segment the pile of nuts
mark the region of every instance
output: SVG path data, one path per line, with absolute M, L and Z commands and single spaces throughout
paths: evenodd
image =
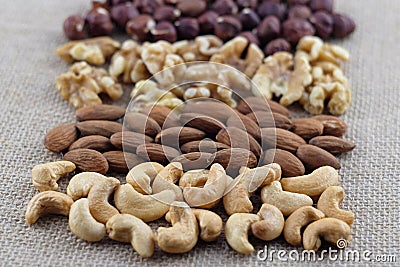
M 257 0 L 171 0 L 93 0 L 91 10 L 83 17 L 79 15 L 69 16 L 64 22 L 63 28 L 66 36 L 73 41 L 85 38 L 86 34 L 91 37 L 111 35 L 114 28 L 125 31 L 139 42 L 165 40 L 170 42 L 191 39 L 201 35 L 214 34 L 224 41 L 228 41 L 237 36 L 243 36 L 263 49 L 266 55 L 270 55 L 278 51 L 290 51 L 304 35 L 315 35 L 325 39 L 332 37 L 337 38 L 342 38 L 352 33 L 355 29 L 355 22 L 346 15 L 337 13 L 333 11 L 334 0 L 265 0 L 261 1 Z

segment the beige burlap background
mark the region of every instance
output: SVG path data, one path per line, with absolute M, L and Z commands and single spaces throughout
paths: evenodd
M 0 14 L 0 112 L 0 143 L 0 257 L 1 265 L 10 266 L 43 265 L 47 266 L 64 265 L 106 265 L 181 266 L 256 265 L 265 266 L 271 263 L 258 261 L 256 255 L 242 256 L 230 249 L 221 235 L 217 242 L 209 244 L 201 242 L 191 252 L 181 255 L 169 255 L 157 250 L 151 259 L 143 260 L 133 251 L 129 244 L 122 244 L 106 239 L 99 243 L 91 244 L 76 238 L 69 229 L 67 218 L 56 216 L 40 220 L 30 228 L 24 221 L 25 207 L 30 198 L 37 193 L 31 183 L 30 170 L 36 164 L 61 158 L 44 149 L 42 142 L 46 130 L 62 122 L 74 121 L 74 110 L 59 96 L 54 87 L 54 78 L 69 67 L 54 55 L 54 49 L 65 41 L 61 29 L 62 21 L 69 14 L 81 12 L 89 5 L 88 1 L 71 0 L 65 1 L 14 0 L 2 2 Z M 352 228 L 352 240 L 347 250 L 371 251 L 371 258 L 385 254 L 395 255 L 400 262 L 399 210 L 400 166 L 400 103 L 400 45 L 400 0 L 361 0 L 355 1 L 337 0 L 336 8 L 353 16 L 359 28 L 351 37 L 336 42 L 349 49 L 352 57 L 345 69 L 350 79 L 353 92 L 353 100 L 350 110 L 342 118 L 350 125 L 346 138 L 357 142 L 357 148 L 352 152 L 340 157 L 342 165 L 340 181 L 347 193 L 343 206 L 356 213 L 356 220 Z M 281 240 L 265 243 L 251 239 L 257 251 L 267 245 L 269 249 L 294 249 Z M 365 266 L 368 262 L 336 261 L 341 264 Z M 63 190 L 68 182 L 64 178 L 60 185 Z M 275 258 L 272 264 L 286 264 Z

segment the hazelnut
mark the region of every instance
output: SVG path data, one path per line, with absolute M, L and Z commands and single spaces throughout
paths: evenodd
M 287 0 L 287 4 L 288 6 L 301 5 L 306 5 L 308 4 L 310 0 Z
M 173 22 L 180 17 L 181 13 L 181 11 L 171 6 L 163 6 L 159 8 L 158 8 L 154 14 L 154 19 L 157 21 L 168 21 Z
M 268 17 L 264 18 L 257 28 L 256 32 L 259 39 L 262 44 L 264 44 L 273 39 L 278 37 L 280 33 L 281 28 L 279 19 L 277 17 L 273 16 L 266 16 Z
M 346 15 L 342 14 L 334 14 L 333 17 L 333 21 L 334 27 L 332 35 L 333 37 L 340 38 L 344 37 L 350 34 L 354 31 L 356 27 L 355 23 L 351 18 Z
M 302 5 L 297 5 L 292 7 L 291 7 L 288 12 L 288 18 L 295 18 L 306 19 L 310 18 L 312 14 L 311 10 L 308 6 Z
M 262 18 L 264 18 L 271 15 L 276 16 L 279 20 L 283 20 L 285 15 L 285 9 L 283 5 L 279 3 L 271 2 L 264 2 L 258 6 L 257 11 L 258 15 Z
M 77 15 L 73 15 L 66 18 L 63 24 L 63 29 L 65 34 L 68 39 L 73 40 L 79 40 L 84 38 L 85 36 L 85 31 L 84 26 L 85 22 L 83 18 L 81 16 Z
M 203 13 L 206 9 L 206 2 L 203 0 L 195 0 L 197 1 L 189 0 L 180 0 L 177 5 L 177 7 L 181 12 L 183 15 L 191 17 L 196 17 Z
M 280 51 L 284 51 L 289 52 L 291 51 L 291 45 L 286 40 L 282 38 L 278 38 L 271 41 L 267 44 L 264 50 L 265 55 L 268 56 Z
M 310 0 L 309 5 L 311 9 L 315 12 L 316 11 L 323 10 L 327 12 L 332 13 L 333 11 L 334 0 Z
M 176 30 L 174 26 L 171 22 L 165 21 L 161 22 L 159 22 L 155 27 L 151 29 L 151 33 L 154 41 L 164 40 L 169 42 L 171 43 L 176 42 L 177 38 L 177 34 Z
M 101 7 L 99 7 L 90 11 L 86 16 L 86 21 L 88 30 L 88 34 L 93 37 L 105 35 L 110 35 L 112 31 L 113 27 L 113 26 L 109 12 L 105 9 Z
M 258 5 L 258 0 L 236 0 L 236 2 L 237 6 L 241 9 L 246 8 L 256 9 Z
M 110 6 L 114 6 L 125 3 L 129 2 L 133 2 L 129 0 L 108 0 L 108 1 L 110 5 Z M 103 2 L 105 2 L 104 0 Z
M 231 0 L 217 0 L 211 7 L 211 9 L 220 15 L 232 15 L 237 13 L 238 12 L 238 8 L 236 4 Z
M 249 43 L 253 43 L 257 45 L 258 47 L 260 44 L 260 43 L 257 36 L 253 33 L 249 31 L 245 31 L 247 32 L 242 32 L 237 36 L 241 36 L 247 39 Z
M 149 33 L 151 29 L 155 26 L 155 22 L 150 15 L 139 15 L 134 18 L 128 21 L 128 22 L 126 26 L 126 32 L 130 35 L 135 39 L 142 42 L 147 41 L 151 38 Z
M 134 3 L 139 10 L 142 12 L 140 13 L 150 14 L 150 15 L 154 14 L 157 9 L 164 5 L 163 0 L 135 0 Z
M 293 45 L 296 45 L 301 38 L 307 35 L 314 35 L 315 31 L 314 27 L 307 21 L 303 19 L 293 18 L 285 21 L 282 26 L 282 30 L 284 38 Z
M 131 19 L 139 15 L 139 13 L 137 9 L 131 4 L 133 3 L 124 3 L 112 7 L 111 10 L 111 17 L 118 27 L 123 28 L 125 28 L 127 22 Z
M 242 26 L 239 20 L 232 16 L 220 16 L 222 17 L 218 17 L 215 25 L 214 34 L 218 37 L 224 41 L 226 41 L 236 36 L 242 30 Z
M 109 0 L 93 0 L 91 1 L 92 5 L 92 9 L 100 7 L 104 8 L 108 10 L 109 10 L 110 6 L 110 4 L 111 4 Z
M 319 11 L 315 13 L 314 13 L 312 17 L 311 16 L 310 21 L 313 25 L 316 31 L 316 35 L 323 39 L 328 39 L 331 34 L 333 30 L 333 20 L 332 15 L 324 11 Z
M 251 30 L 256 27 L 260 23 L 260 19 L 259 17 L 252 9 L 248 8 L 244 8 L 238 15 L 237 17 L 242 24 L 242 28 L 245 30 Z
M 177 4 L 178 0 L 164 0 L 164 4 L 169 5 L 173 5 Z
M 198 16 L 198 21 L 200 28 L 201 33 L 204 34 L 210 34 L 214 32 L 214 26 L 216 22 L 216 21 L 219 16 L 216 12 L 212 11 L 206 11 L 206 12 L 199 17 Z
M 175 25 L 180 39 L 193 39 L 198 36 L 200 31 L 199 24 L 197 20 L 193 18 L 182 18 L 175 22 Z

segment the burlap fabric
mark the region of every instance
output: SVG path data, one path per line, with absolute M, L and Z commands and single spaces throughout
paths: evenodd
M 48 152 L 42 145 L 45 131 L 62 122 L 74 121 L 74 110 L 62 99 L 54 87 L 54 78 L 69 67 L 54 55 L 54 49 L 65 41 L 61 29 L 62 21 L 68 14 L 79 13 L 88 7 L 89 1 L 70 0 L 66 1 L 29 1 L 2 1 L 0 27 L 0 110 L 1 140 L 0 157 L 0 257 L 1 265 L 10 266 L 42 265 L 47 266 L 135 265 L 152 266 L 229 266 L 270 265 L 270 261 L 258 261 L 256 255 L 242 256 L 230 249 L 222 235 L 217 242 L 209 244 L 201 242 L 191 252 L 181 255 L 169 255 L 157 250 L 151 259 L 143 260 L 133 251 L 130 245 L 115 242 L 106 238 L 103 242 L 91 244 L 76 238 L 68 228 L 68 220 L 64 217 L 52 217 L 41 220 L 30 228 L 24 221 L 25 207 L 30 198 L 37 193 L 31 182 L 30 171 L 35 164 L 60 159 L 59 155 Z M 336 42 L 347 48 L 351 54 L 351 62 L 344 68 L 350 80 L 354 98 L 350 109 L 342 118 L 350 125 L 346 138 L 357 142 L 357 147 L 353 152 L 339 157 L 342 164 L 340 181 L 347 193 L 343 206 L 357 214 L 352 230 L 352 240 L 347 250 L 357 250 L 361 255 L 366 249 L 371 252 L 370 258 L 384 254 L 396 255 L 399 263 L 400 238 L 399 234 L 400 142 L 399 132 L 400 100 L 400 45 L 400 0 L 361 0 L 355 1 L 337 0 L 336 8 L 353 16 L 359 29 L 350 37 Z M 269 250 L 276 249 L 293 250 L 282 240 L 266 243 L 251 239 L 257 251 L 267 245 Z M 355 265 L 378 264 L 377 262 L 336 260 L 337 264 Z M 298 261 L 292 264 L 312 265 L 319 266 L 321 262 L 304 262 Z M 274 257 L 273 265 L 287 264 Z M 60 189 L 65 190 L 67 179 L 63 179 Z

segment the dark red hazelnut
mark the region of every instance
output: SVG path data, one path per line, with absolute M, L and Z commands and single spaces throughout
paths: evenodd
M 302 5 L 297 5 L 292 7 L 291 7 L 288 12 L 288 18 L 295 18 L 306 19 L 310 18 L 312 14 L 311 10 L 308 6 Z
M 347 36 L 353 32 L 355 31 L 356 25 L 353 19 L 352 19 L 346 15 L 342 14 L 334 14 L 333 17 L 334 28 L 333 31 L 332 36 L 338 38 L 342 38 Z
M 142 42 L 150 40 L 150 30 L 154 28 L 155 24 L 155 22 L 151 16 L 147 15 L 139 15 L 129 21 L 128 22 L 126 26 L 126 31 L 130 36 L 131 34 L 132 38 Z
M 222 16 L 223 15 L 232 15 L 237 13 L 238 12 L 238 8 L 235 2 L 231 0 L 218 0 L 211 6 L 211 10 L 215 11 L 217 13 Z
M 256 9 L 258 5 L 258 0 L 236 0 L 236 2 L 237 6 L 241 9 L 246 8 Z
M 181 12 L 184 15 L 190 17 L 197 17 L 205 11 L 207 6 L 205 1 L 201 0 L 194 0 L 196 1 L 190 0 L 180 0 L 177 5 L 177 7 Z
M 110 9 L 111 3 L 109 0 L 93 0 L 91 1 L 92 5 L 92 9 L 94 9 L 100 7 L 104 8 L 108 10 Z
M 122 28 L 124 29 L 126 25 L 127 22 L 131 19 L 139 15 L 139 14 L 138 10 L 134 7 L 132 3 L 123 3 L 125 4 L 120 4 L 112 7 L 111 10 L 111 17 L 118 27 Z
M 181 15 L 181 11 L 171 6 L 163 6 L 159 8 L 158 8 L 154 14 L 154 19 L 157 21 L 168 21 L 173 22 L 177 20 Z
M 260 44 L 260 43 L 257 36 L 253 33 L 249 31 L 245 31 L 247 32 L 242 32 L 237 36 L 241 36 L 247 39 L 249 43 L 253 43 L 257 45 L 258 47 Z
M 309 5 L 311 9 L 315 12 L 316 11 L 322 10 L 327 12 L 332 13 L 333 11 L 334 0 L 310 0 Z
M 278 18 L 274 16 L 269 16 L 265 18 L 264 18 L 259 25 L 256 30 L 257 35 L 261 43 L 264 44 L 271 40 L 276 38 L 279 36 L 281 29 L 280 22 Z
M 200 32 L 203 34 L 210 34 L 214 32 L 214 26 L 216 22 L 216 21 L 219 16 L 216 12 L 212 11 L 206 11 L 206 12 L 199 17 L 198 16 L 198 21 L 200 28 Z
M 310 21 L 313 25 L 316 31 L 316 35 L 323 39 L 325 39 L 329 38 L 333 30 L 333 19 L 330 13 L 328 13 L 324 11 L 319 11 L 315 13 L 314 13 L 312 17 L 311 16 Z
M 199 24 L 197 20 L 193 18 L 182 18 L 175 22 L 175 24 L 178 34 L 179 39 L 193 39 L 199 35 L 200 31 L 200 29 Z
M 243 30 L 251 30 L 256 27 L 260 23 L 260 19 L 258 15 L 251 9 L 250 8 L 246 8 L 242 10 L 237 16 L 242 25 Z
M 307 21 L 302 19 L 294 18 L 285 21 L 282 25 L 282 32 L 284 37 L 287 41 L 293 45 L 296 45 L 301 38 L 308 35 L 314 35 L 315 31 L 314 27 Z
M 92 10 L 86 15 L 86 23 L 88 30 L 88 34 L 93 37 L 106 35 L 110 35 L 113 29 L 113 26 L 109 12 L 105 9 L 100 7 Z
M 164 5 L 163 0 L 135 0 L 134 3 L 137 8 L 143 13 L 151 15 L 153 15 L 157 9 Z
M 125 3 L 129 2 L 133 2 L 129 0 L 109 0 L 110 6 L 114 6 Z
M 151 33 L 154 41 L 164 40 L 169 42 L 171 43 L 176 42 L 177 38 L 177 34 L 176 30 L 174 26 L 171 22 L 165 21 L 161 22 L 159 22 L 154 28 L 150 30 Z
M 220 16 L 222 17 L 218 17 L 218 18 L 215 25 L 214 34 L 218 37 L 222 39 L 224 41 L 226 41 L 234 37 L 239 33 L 241 32 L 242 28 L 242 26 L 239 20 L 232 16 Z
M 267 44 L 264 50 L 265 55 L 268 56 L 280 51 L 284 51 L 289 52 L 291 51 L 291 45 L 285 39 L 281 38 L 270 41 L 268 44 Z
M 77 15 L 73 15 L 66 18 L 63 24 L 63 29 L 65 34 L 68 39 L 73 40 L 79 40 L 84 38 L 85 36 L 85 30 L 84 25 L 85 27 L 85 22 L 83 18 L 81 16 Z
M 269 2 L 264 2 L 258 6 L 257 11 L 258 15 L 262 18 L 264 18 L 271 15 L 276 16 L 279 20 L 283 20 L 285 15 L 285 9 L 283 5 L 279 3 Z
M 289 7 L 291 6 L 298 5 L 306 5 L 308 4 L 310 0 L 287 0 L 286 2 Z

